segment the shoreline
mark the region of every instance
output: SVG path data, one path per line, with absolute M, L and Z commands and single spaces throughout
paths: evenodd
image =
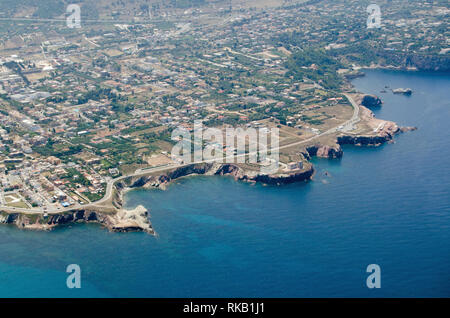
M 6 211 L 4 207 L 0 208 L 0 224 L 12 224 L 21 229 L 49 231 L 58 226 L 74 223 L 96 223 L 100 224 L 112 232 L 145 232 L 152 235 L 157 235 L 150 223 L 148 210 L 141 205 L 132 210 L 124 209 L 124 197 L 128 191 L 139 188 L 150 189 L 160 188 L 164 190 L 170 185 L 172 181 L 182 177 L 200 175 L 225 175 L 232 176 L 237 181 L 275 185 L 279 186 L 285 184 L 297 182 L 309 182 L 315 174 L 314 166 L 310 161 L 312 157 L 335 159 L 342 158 L 344 153 L 341 147 L 343 145 L 366 146 L 377 147 L 383 144 L 393 142 L 395 135 L 418 129 L 414 127 L 400 127 L 393 122 L 376 118 L 371 110 L 362 105 L 362 98 L 367 95 L 358 91 L 350 96 L 344 93 L 354 108 L 354 115 L 347 123 L 354 127 L 351 130 L 358 130 L 357 125 L 364 125 L 367 131 L 359 132 L 345 132 L 333 129 L 323 134 L 336 134 L 333 143 L 320 141 L 321 136 L 317 136 L 318 141 L 305 140 L 294 144 L 281 147 L 286 148 L 296 147 L 298 151 L 306 161 L 306 167 L 301 170 L 269 175 L 246 169 L 240 164 L 212 163 L 196 163 L 160 169 L 160 172 L 150 170 L 139 174 L 124 176 L 111 181 L 103 199 L 88 205 L 71 208 L 58 212 L 47 213 L 43 210 L 39 213 L 35 211 Z M 350 81 L 347 82 L 350 87 L 354 88 Z
M 11 213 L 0 211 L 0 224 L 11 224 L 21 229 L 30 230 L 49 231 L 59 226 L 63 226 L 75 223 L 96 223 L 101 225 L 112 232 L 143 232 L 157 236 L 149 219 L 149 214 L 147 209 L 141 205 L 131 210 L 124 208 L 126 194 L 130 191 L 138 189 L 160 189 L 164 190 L 176 180 L 184 177 L 205 175 L 228 176 L 233 177 L 235 181 L 281 186 L 285 184 L 300 182 L 308 182 L 312 180 L 315 173 L 314 165 L 309 161 L 314 157 L 333 159 L 341 159 L 344 153 L 340 145 L 369 146 L 377 147 L 393 140 L 394 136 L 405 131 L 414 130 L 413 128 L 400 128 L 394 123 L 395 129 L 391 132 L 385 132 L 381 135 L 371 136 L 356 135 L 352 139 L 349 135 L 337 136 L 335 146 L 330 146 L 317 143 L 299 149 L 307 161 L 307 167 L 299 171 L 272 175 L 260 174 L 256 171 L 246 170 L 237 164 L 199 163 L 172 169 L 164 173 L 150 173 L 140 176 L 127 176 L 113 184 L 113 197 L 110 206 L 93 205 L 58 213 L 53 213 L 46 216 L 43 214 Z
M 408 67 L 388 65 L 387 66 L 377 65 L 371 65 L 369 66 L 355 66 L 350 73 L 343 74 L 344 78 L 345 77 L 349 83 L 354 79 L 366 76 L 364 71 L 369 70 L 369 71 L 374 70 L 380 70 L 396 72 L 417 73 L 441 74 L 449 74 L 449 70 L 444 70 L 440 69 L 436 70 L 430 69 L 422 69 L 415 67 Z M 351 73 L 355 71 L 357 73 Z M 349 84 L 353 87 L 351 83 Z

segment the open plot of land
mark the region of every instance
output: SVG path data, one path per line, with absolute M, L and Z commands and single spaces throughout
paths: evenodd
M 29 207 L 18 194 L 8 194 L 4 196 L 6 203 L 7 206 L 19 208 L 27 208 Z

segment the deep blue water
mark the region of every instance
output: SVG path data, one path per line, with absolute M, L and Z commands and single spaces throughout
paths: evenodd
M 94 225 L 78 225 L 48 233 L 25 232 L 9 226 L 0 226 L 0 297 L 104 296 L 125 297 L 333 297 L 341 296 L 380 297 L 450 296 L 450 172 L 449 165 L 450 75 L 442 74 L 393 72 L 376 70 L 367 72 L 367 76 L 353 81 L 360 91 L 378 94 L 384 101 L 384 106 L 375 112 L 378 117 L 393 120 L 404 126 L 417 126 L 419 130 L 398 136 L 395 143 L 376 148 L 345 147 L 343 160 L 314 160 L 317 171 L 314 182 L 278 187 L 245 184 L 226 177 L 192 177 L 179 180 L 166 191 L 137 190 L 126 195 L 129 208 L 142 204 L 150 209 L 154 227 L 159 234 L 158 239 L 142 233 L 114 234 Z M 82 289 L 67 290 L 65 267 L 73 262 L 82 268 Z M 381 289 L 369 290 L 366 286 L 366 266 L 373 263 L 381 266 Z M 380 93 L 386 84 L 393 88 L 410 87 L 415 91 L 411 97 Z M 332 177 L 323 176 L 326 170 Z

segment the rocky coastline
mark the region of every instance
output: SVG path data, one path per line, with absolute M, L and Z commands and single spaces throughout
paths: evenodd
M 13 225 L 21 229 L 30 230 L 49 231 L 59 226 L 65 226 L 76 223 L 95 223 L 103 226 L 112 232 L 145 232 L 149 234 L 156 235 L 149 218 L 148 210 L 144 206 L 139 206 L 132 210 L 123 209 L 123 197 L 127 190 L 138 188 L 157 188 L 166 189 L 171 182 L 179 178 L 194 175 L 229 175 L 240 181 L 278 185 L 310 180 L 314 173 L 314 169 L 312 165 L 301 171 L 285 174 L 267 175 L 261 174 L 257 171 L 247 171 L 235 164 L 200 163 L 178 168 L 162 174 L 137 177 L 129 177 L 115 184 L 111 207 L 98 206 L 92 205 L 70 211 L 60 213 L 44 214 L 9 213 L 4 211 L 0 211 L 0 224 L 6 224 Z
M 163 173 L 127 177 L 113 184 L 113 193 L 111 199 L 104 205 L 94 203 L 80 208 L 59 213 L 13 213 L 0 210 L 0 224 L 10 224 L 22 229 L 49 231 L 59 226 L 65 226 L 75 223 L 95 223 L 100 224 L 112 232 L 145 232 L 156 236 L 156 234 L 149 219 L 149 214 L 145 207 L 139 206 L 132 210 L 125 210 L 123 196 L 128 190 L 138 188 L 157 188 L 165 190 L 172 181 L 183 177 L 197 175 L 209 175 L 232 176 L 235 180 L 254 183 L 261 183 L 271 185 L 279 185 L 312 180 L 315 170 L 311 163 L 307 162 L 301 170 L 297 170 L 273 174 L 263 174 L 257 169 L 248 169 L 240 164 L 202 163 L 189 165 L 173 169 Z M 379 106 L 382 102 L 375 96 L 362 94 L 357 98 L 360 109 L 360 120 L 365 127 L 361 132 L 338 133 L 334 141 L 324 144 L 319 141 L 315 144 L 305 146 L 303 150 L 299 148 L 299 152 L 308 162 L 313 157 L 332 159 L 340 159 L 344 154 L 341 145 L 369 146 L 379 146 L 388 142 L 392 142 L 395 135 L 400 133 L 417 129 L 413 127 L 399 127 L 396 123 L 375 118 L 374 113 L 363 105 Z
M 110 211 L 104 211 L 107 209 L 91 207 L 83 209 L 79 209 L 62 213 L 50 214 L 46 215 L 42 214 L 10 213 L 0 212 L 0 224 L 8 224 L 13 225 L 21 229 L 30 230 L 49 231 L 59 226 L 66 226 L 75 223 L 95 223 L 103 226 L 112 232 L 144 232 L 155 235 L 155 233 L 149 220 L 147 209 L 141 205 L 132 210 L 119 209 Z
M 131 177 L 118 184 L 117 187 L 123 189 L 146 188 L 159 188 L 165 190 L 171 182 L 182 177 L 198 175 L 221 176 L 231 176 L 237 181 L 241 181 L 253 183 L 260 183 L 270 185 L 279 185 L 310 180 L 314 174 L 314 167 L 310 165 L 304 169 L 287 173 L 267 174 L 263 174 L 255 170 L 246 170 L 237 164 L 202 163 L 178 168 L 163 174 L 157 175 L 152 175 L 137 177 Z
M 389 60 L 391 64 L 398 66 L 396 67 L 390 66 L 385 68 L 397 69 L 406 70 L 415 69 L 421 71 L 433 71 L 448 72 L 450 69 L 450 58 L 445 55 L 432 55 L 412 53 L 395 52 L 391 52 L 383 50 L 377 51 L 377 55 L 383 59 Z
M 145 232 L 155 236 L 156 234 L 149 219 L 147 208 L 139 206 L 132 210 L 126 210 L 123 206 L 123 196 L 128 190 L 138 188 L 159 188 L 165 190 L 172 181 L 182 177 L 198 175 L 209 175 L 232 176 L 235 180 L 254 183 L 261 183 L 271 185 L 280 185 L 312 180 L 315 171 L 313 165 L 309 163 L 301 170 L 286 173 L 268 174 L 262 174 L 257 170 L 247 170 L 236 164 L 202 163 L 180 167 L 157 175 L 152 174 L 136 177 L 127 177 L 114 185 L 114 193 L 110 207 L 91 205 L 70 211 L 45 215 L 41 214 L 9 213 L 0 210 L 0 224 L 10 224 L 22 229 L 48 231 L 60 226 L 65 226 L 75 223 L 95 223 L 100 224 L 112 232 Z M 361 119 L 370 126 L 384 126 L 375 134 L 338 134 L 334 145 L 324 145 L 319 143 L 305 147 L 300 153 L 308 160 L 314 157 L 333 159 L 340 159 L 343 155 L 342 145 L 369 146 L 379 146 L 387 142 L 391 142 L 396 134 L 417 129 L 413 127 L 400 127 L 395 123 L 376 119 L 371 111 L 361 105 Z
M 309 161 L 312 157 L 316 157 L 330 159 L 338 159 L 342 158 L 343 154 L 343 151 L 338 143 L 336 142 L 335 146 L 323 145 L 319 144 L 307 147 L 305 152 L 303 152 L 303 154 Z

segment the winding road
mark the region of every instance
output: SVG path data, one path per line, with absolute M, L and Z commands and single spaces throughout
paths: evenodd
M 45 210 L 41 208 L 28 209 L 0 206 L 0 212 L 12 213 L 35 214 L 57 214 L 89 208 L 101 208 L 103 203 L 107 202 L 112 198 L 114 191 L 114 184 L 127 178 L 132 177 L 140 177 L 159 172 L 163 172 L 196 164 L 205 163 L 210 163 L 218 161 L 224 162 L 228 159 L 236 159 L 240 157 L 256 154 L 255 153 L 246 153 L 229 157 L 201 161 L 184 164 L 169 165 L 160 167 L 151 168 L 143 170 L 137 170 L 135 173 L 108 180 L 105 195 L 101 200 L 85 205 L 76 205 L 66 208 L 51 209 Z M 353 130 L 356 124 L 360 121 L 359 114 L 359 106 L 350 95 L 344 94 L 354 108 L 353 116 L 346 122 L 340 125 L 308 139 L 292 143 L 279 147 L 279 150 L 301 145 L 312 141 L 326 135 L 339 132 L 339 131 L 346 132 Z

